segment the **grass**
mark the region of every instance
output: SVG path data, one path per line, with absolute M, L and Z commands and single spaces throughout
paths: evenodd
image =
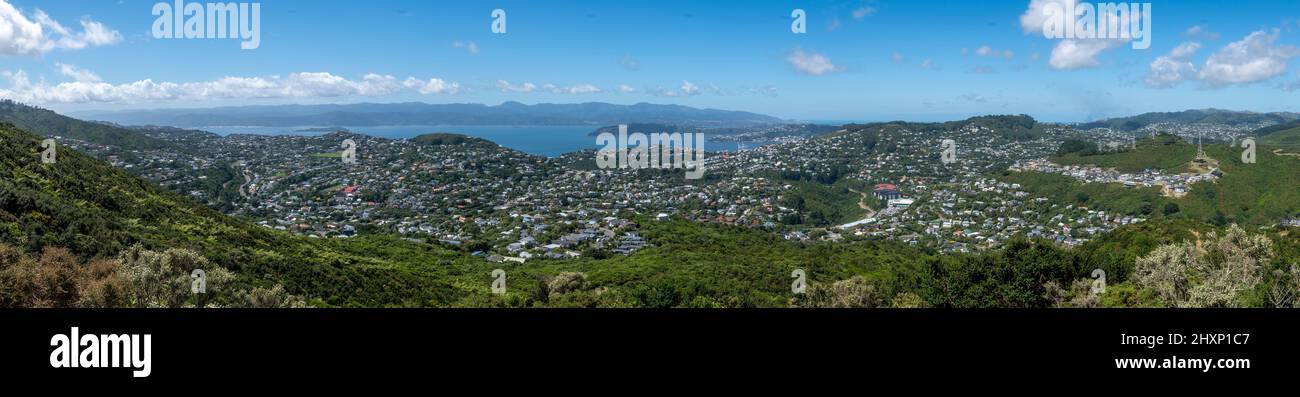
M 1223 176 L 1214 182 L 1202 182 L 1191 186 L 1188 196 L 1176 199 L 1161 196 L 1158 189 L 1127 188 L 1117 184 L 1086 184 L 1066 176 L 1035 173 L 1014 173 L 1002 177 L 1009 182 L 1020 183 L 1033 193 L 1054 199 L 1058 202 L 1075 202 L 1096 209 L 1103 209 L 1152 218 L 1162 218 L 1166 203 L 1178 204 L 1180 211 L 1170 217 L 1217 223 L 1233 222 L 1254 226 L 1271 225 L 1282 219 L 1300 215 L 1300 158 L 1292 156 L 1279 156 L 1267 150 L 1257 150 L 1257 163 L 1247 165 L 1241 161 L 1241 149 L 1223 145 L 1208 145 L 1204 147 L 1209 156 L 1219 161 Z M 1188 163 L 1195 155 L 1196 147 L 1171 137 L 1160 137 L 1140 144 L 1137 151 L 1093 156 L 1071 155 L 1051 158 L 1055 162 L 1066 164 L 1090 164 L 1101 167 L 1112 167 L 1128 172 L 1150 169 L 1158 169 L 1168 173 L 1188 172 Z M 1088 197 L 1080 203 L 1080 193 Z M 1142 213 L 1144 208 L 1150 210 L 1149 214 Z

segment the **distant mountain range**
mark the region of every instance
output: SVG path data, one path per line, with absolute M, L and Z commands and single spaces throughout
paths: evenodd
M 1282 124 L 1300 119 L 1300 113 L 1283 112 L 1263 113 L 1214 109 L 1200 109 L 1177 112 L 1155 112 L 1126 117 L 1114 118 L 1085 123 L 1078 125 L 1080 129 L 1109 128 L 1122 131 L 1134 131 L 1154 124 L 1167 123 L 1204 123 L 1234 125 L 1240 125 L 1266 123 L 1271 124 Z
M 129 111 L 77 113 L 77 117 L 129 125 L 164 125 L 184 127 L 231 126 L 260 126 L 283 127 L 306 126 L 462 125 L 587 125 L 600 126 L 623 123 L 658 123 L 704 127 L 732 127 L 783 123 L 779 118 L 750 112 L 692 108 L 687 106 L 640 103 L 632 105 L 619 105 L 606 103 L 544 104 L 527 105 L 517 102 L 506 102 L 500 105 L 403 103 L 380 104 L 372 103 L 329 105 L 287 105 L 228 107 L 197 109 L 134 110 Z

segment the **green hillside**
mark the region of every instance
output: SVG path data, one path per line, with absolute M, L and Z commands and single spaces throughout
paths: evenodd
M 284 284 L 292 293 L 327 299 L 327 303 L 338 305 L 436 304 L 451 299 L 450 285 L 415 275 L 409 265 L 349 252 L 347 246 L 336 246 L 295 237 L 221 214 L 80 153 L 60 147 L 57 164 L 42 164 L 39 154 L 40 137 L 0 122 L 0 175 L 0 242 L 31 252 L 38 252 L 49 247 L 62 247 L 83 258 L 111 258 L 136 243 L 150 249 L 183 248 L 194 250 L 224 267 L 240 274 L 242 282 L 254 285 Z M 393 296 L 391 290 L 403 291 L 401 298 Z
M 29 106 L 8 100 L 0 100 L 0 122 L 7 122 L 21 129 L 47 137 L 59 136 L 81 140 L 97 144 L 116 146 L 125 149 L 156 149 L 169 147 L 165 141 L 151 137 L 138 131 L 110 125 L 83 121 L 61 115 L 49 110 Z
M 1266 147 L 1280 148 L 1290 150 L 1295 150 L 1300 149 L 1300 127 L 1288 129 L 1274 132 L 1259 139 L 1261 146 Z
M 1193 185 L 1186 197 L 1176 198 L 1162 196 L 1158 188 L 1127 188 L 1117 184 L 1084 183 L 1068 176 L 1033 173 L 1017 173 L 1005 175 L 1004 180 L 1021 184 L 1035 193 L 1052 198 L 1058 202 L 1077 202 L 1079 197 L 1087 197 L 1081 204 L 1091 208 L 1109 210 L 1151 218 L 1188 219 L 1222 225 L 1233 223 L 1257 226 L 1272 225 L 1283 219 L 1300 215 L 1300 162 L 1300 158 L 1274 154 L 1267 150 L 1257 150 L 1257 164 L 1241 163 L 1241 149 L 1223 145 L 1208 145 L 1204 147 L 1209 156 L 1219 161 L 1219 168 L 1224 175 L 1215 182 L 1204 182 Z M 1189 162 L 1195 157 L 1196 147 L 1174 137 L 1162 136 L 1152 140 L 1140 141 L 1137 151 L 1088 156 L 1070 154 L 1051 158 L 1057 164 L 1089 164 L 1101 167 L 1112 167 L 1125 172 L 1135 172 L 1147 169 L 1156 169 L 1168 174 L 1190 172 Z
M 457 250 L 380 235 L 346 239 L 312 239 L 296 237 L 225 216 L 70 149 L 60 151 L 58 164 L 41 164 L 38 148 L 40 138 L 5 124 L 0 129 L 0 252 L 0 298 L 20 289 L 5 284 L 10 270 L 36 268 L 59 257 L 57 247 L 65 247 L 94 270 L 97 258 L 131 258 L 137 244 L 148 250 L 189 249 L 236 274 L 235 284 L 268 288 L 276 284 L 318 306 L 561 307 L 1041 307 L 1100 303 L 1074 303 L 1082 295 L 1059 288 L 1083 284 L 1094 269 L 1104 269 L 1116 287 L 1101 298 L 1100 304 L 1119 306 L 1162 305 L 1149 290 L 1127 284 L 1136 260 L 1158 246 L 1184 241 L 1214 228 L 1199 222 L 1161 221 L 1126 227 L 1073 250 L 1046 241 L 1013 239 L 1001 249 L 974 255 L 947 255 L 895 242 L 857 239 L 838 243 L 789 241 L 768 231 L 676 220 L 659 222 L 643 217 L 634 218 L 651 246 L 629 256 L 585 257 L 573 260 L 530 260 L 527 264 L 495 263 Z M 1273 268 L 1289 262 L 1300 249 L 1297 235 L 1273 234 L 1280 258 L 1266 263 Z M 490 294 L 493 268 L 508 272 L 506 294 Z M 804 269 L 809 282 L 807 294 L 793 295 L 791 272 Z M 12 259 L 45 251 L 37 265 L 35 259 Z M 1261 300 L 1243 296 L 1241 304 L 1262 305 Z M 18 302 L 0 300 L 0 305 L 23 305 Z

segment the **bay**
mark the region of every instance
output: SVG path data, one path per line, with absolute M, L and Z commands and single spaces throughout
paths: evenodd
M 567 153 L 589 149 L 598 149 L 595 137 L 590 135 L 599 126 L 587 125 L 532 126 L 505 126 L 396 125 L 392 126 L 341 126 L 349 131 L 361 134 L 392 139 L 407 139 L 430 133 L 449 133 L 466 135 L 488 140 L 504 147 L 535 155 L 554 157 Z M 271 127 L 262 126 L 212 126 L 194 128 L 225 136 L 235 134 L 278 135 L 292 135 L 313 136 L 327 133 L 322 126 Z M 737 142 L 710 142 L 705 146 L 708 151 L 734 151 L 738 149 Z M 749 147 L 757 146 L 750 142 Z

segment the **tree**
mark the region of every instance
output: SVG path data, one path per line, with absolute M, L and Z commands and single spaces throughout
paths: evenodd
M 0 244 L 0 307 L 51 308 L 92 307 L 113 307 L 124 303 L 125 281 L 116 271 L 117 265 L 115 261 L 98 260 L 83 264 L 66 249 L 51 247 L 45 249 L 39 257 L 31 257 L 11 246 Z
M 805 297 L 796 301 L 795 305 L 799 307 L 818 308 L 872 308 L 881 306 L 883 299 L 877 291 L 877 287 L 861 276 L 855 276 L 848 279 L 834 282 L 829 285 L 821 284 L 811 284 Z
M 205 258 L 193 251 L 173 248 L 162 252 L 149 251 L 138 244 L 119 254 L 118 260 L 129 285 L 131 296 L 130 304 L 135 307 L 158 308 L 205 307 L 216 298 L 220 298 L 230 292 L 227 288 L 234 278 L 234 274 L 221 267 L 211 263 Z M 204 290 L 201 294 L 192 291 L 195 282 L 193 275 L 195 270 L 201 270 L 204 274 Z
M 1241 294 L 1254 288 L 1263 281 L 1263 264 L 1271 261 L 1274 255 L 1273 242 L 1263 235 L 1250 235 L 1236 225 L 1232 225 L 1222 236 L 1212 231 L 1201 245 L 1188 242 L 1165 245 L 1138 259 L 1134 271 L 1133 280 L 1138 286 L 1152 290 L 1166 307 L 1237 307 L 1242 305 Z
M 1181 210 L 1178 204 L 1173 202 L 1168 202 L 1164 207 L 1163 213 L 1167 216 L 1173 215 L 1180 212 Z

